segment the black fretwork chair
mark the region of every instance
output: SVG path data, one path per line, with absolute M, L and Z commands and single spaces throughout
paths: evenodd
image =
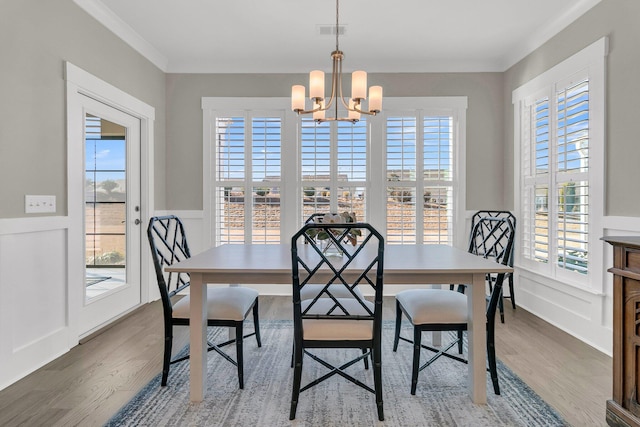
M 474 225 L 480 218 L 485 217 L 507 218 L 511 221 L 515 232 L 516 228 L 516 218 L 511 212 L 498 210 L 480 210 L 473 214 L 471 221 L 471 230 L 473 230 Z M 512 308 L 516 310 L 513 274 L 511 273 L 507 273 L 504 279 L 508 281 L 509 291 L 509 295 L 504 295 L 504 288 L 503 291 L 503 297 L 511 299 Z M 501 323 L 504 323 L 504 307 L 503 300 L 500 298 L 498 307 L 500 314 Z M 514 260 L 515 241 L 512 247 L 511 253 L 509 256 L 508 265 L 513 268 Z M 489 285 L 491 292 L 495 277 L 488 277 Z
M 178 300 L 175 296 L 190 285 L 189 275 L 184 273 L 164 273 L 163 268 L 191 257 L 183 225 L 179 218 L 173 215 L 155 217 L 150 219 L 147 231 L 163 306 L 165 338 L 162 381 L 161 385 L 166 387 L 170 365 L 188 359 L 189 355 L 172 360 L 173 325 L 189 325 L 189 304 L 190 300 L 188 295 Z M 243 374 L 243 339 L 255 334 L 258 347 L 261 347 L 258 313 L 258 292 L 252 288 L 239 287 L 207 288 L 208 326 L 235 328 L 235 338 L 218 344 L 209 343 L 208 351 L 213 350 L 237 367 L 240 390 L 244 387 Z M 243 322 L 252 310 L 255 331 L 243 336 Z M 237 344 L 235 361 L 220 348 L 233 343 Z
M 307 283 L 304 287 L 300 289 L 300 297 L 301 301 L 314 299 L 314 298 L 318 297 L 322 298 L 332 296 L 336 298 L 350 298 L 354 292 L 360 299 L 364 299 L 364 296 L 358 286 L 351 289 L 348 289 L 341 284 L 334 284 L 325 289 L 325 285 L 317 283 Z M 325 213 L 313 213 L 305 220 L 305 224 L 314 223 L 321 223 Z M 368 358 L 364 358 L 363 362 L 366 369 L 368 369 Z M 291 366 L 292 368 L 294 365 L 294 355 L 292 351 Z M 363 349 L 363 354 L 367 351 Z
M 418 378 L 418 373 L 442 356 L 466 363 L 469 362 L 460 356 L 446 352 L 457 344 L 459 354 L 462 355 L 462 332 L 467 330 L 468 314 L 467 297 L 464 293 L 464 286 L 460 286 L 458 291 L 443 289 L 415 289 L 399 292 L 396 296 L 396 317 L 394 345 L 393 350 L 397 351 L 399 339 L 413 344 L 411 394 L 415 396 Z M 506 266 L 514 239 L 513 225 L 508 218 L 497 218 L 483 217 L 476 222 L 472 231 L 469 252 L 495 261 Z M 493 384 L 495 394 L 500 394 L 497 372 L 495 350 L 495 314 L 501 295 L 505 274 L 496 274 L 486 311 L 487 345 L 487 356 L 490 374 Z M 457 331 L 458 338 L 440 349 L 421 344 L 422 331 Z M 403 313 L 413 325 L 413 340 L 400 336 Z M 436 353 L 420 367 L 420 354 L 422 348 Z
M 331 224 L 307 223 L 293 236 L 291 242 L 293 298 L 294 340 L 294 375 L 290 415 L 291 420 L 295 419 L 300 393 L 337 374 L 375 395 L 378 417 L 380 421 L 384 420 L 382 393 L 381 364 L 381 339 L 384 239 L 371 225 L 365 223 Z M 352 348 L 361 350 L 362 354 L 336 368 L 309 350 L 316 348 Z M 327 374 L 301 387 L 303 360 L 305 354 L 330 370 Z M 373 368 L 373 389 L 344 371 L 367 357 L 371 357 Z M 327 232 L 334 244 L 342 248 L 342 257 L 325 256 L 319 243 L 308 235 L 320 229 Z M 312 299 L 301 300 L 301 291 L 309 283 L 315 284 L 323 283 L 322 298 L 319 293 Z M 344 242 L 344 237 L 355 228 L 364 232 L 360 242 L 356 247 Z M 355 286 L 370 287 L 374 292 L 373 301 L 367 300 L 354 291 Z M 351 297 L 335 297 L 332 286 L 342 287 Z

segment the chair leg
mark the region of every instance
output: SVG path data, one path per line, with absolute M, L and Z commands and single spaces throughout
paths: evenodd
M 293 368 L 294 366 L 295 348 L 295 343 L 293 344 L 292 345 L 291 362 L 290 367 Z
M 382 396 L 382 383 L 381 360 L 381 345 L 380 340 L 374 344 L 374 348 L 372 350 L 372 357 L 374 380 L 374 386 L 376 398 L 376 403 L 379 421 L 384 421 L 383 399 Z
M 368 370 L 369 368 L 368 357 L 366 357 L 363 359 L 365 370 Z M 363 348 L 362 349 L 362 354 L 366 354 L 368 350 L 369 349 Z
M 261 347 L 261 340 L 259 324 L 259 312 L 258 299 L 257 297 L 253 307 L 253 318 L 255 331 L 255 335 L 258 347 Z
M 161 386 L 166 386 L 170 367 L 172 347 L 172 340 L 173 338 L 172 333 L 173 325 L 165 325 L 165 337 L 162 375 Z
M 415 395 L 417 386 L 418 377 L 420 360 L 421 338 L 422 333 L 418 328 L 414 327 L 414 337 L 413 341 L 414 345 L 413 354 L 412 370 L 411 387 L 411 395 Z
M 237 356 L 236 354 L 237 367 L 239 383 L 239 388 L 243 389 L 244 385 L 243 370 L 243 322 L 238 322 L 236 325 L 236 350 Z
M 503 293 L 501 288 L 500 293 L 500 297 L 498 301 L 498 305 L 500 314 L 501 323 L 504 323 L 504 310 Z
M 516 309 L 516 305 L 515 300 L 514 291 L 513 274 L 509 274 L 508 277 L 509 288 L 511 301 L 513 310 L 514 309 Z
M 300 391 L 301 380 L 302 370 L 302 364 L 303 352 L 302 345 L 296 346 L 294 342 L 294 375 L 292 393 L 292 397 L 290 411 L 290 420 L 294 420 L 295 418 Z
M 400 334 L 402 317 L 402 312 L 400 307 L 400 303 L 396 300 L 396 311 L 395 332 L 394 343 L 393 347 L 393 351 L 396 352 L 398 346 Z
M 462 330 L 458 330 L 457 332 L 458 342 L 458 353 L 461 354 L 463 353 L 463 332 Z
M 489 367 L 490 374 L 494 389 L 494 393 L 497 395 L 500 395 L 499 384 L 497 370 L 496 356 L 495 349 L 495 333 L 494 328 L 490 327 L 487 330 L 487 356 Z

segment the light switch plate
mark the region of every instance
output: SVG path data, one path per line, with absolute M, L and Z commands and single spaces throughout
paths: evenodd
M 25 213 L 56 213 L 56 195 L 25 195 Z

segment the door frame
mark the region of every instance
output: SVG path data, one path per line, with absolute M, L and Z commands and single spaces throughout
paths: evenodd
M 89 97 L 128 114 L 140 120 L 140 210 L 141 227 L 145 227 L 146 222 L 154 210 L 154 183 L 153 153 L 155 108 L 132 96 L 69 62 L 65 62 L 65 72 L 67 103 L 67 212 L 69 225 L 67 240 L 68 308 L 68 323 L 70 330 L 71 346 L 76 345 L 81 338 L 91 334 L 103 326 L 80 334 L 79 314 L 84 302 L 84 294 L 78 291 L 85 284 L 84 246 L 73 242 L 84 242 L 84 185 L 83 174 L 76 173 L 84 166 L 83 133 L 84 123 L 82 97 Z M 141 289 L 140 306 L 156 298 L 157 294 L 152 287 L 150 253 L 144 249 L 144 231 L 141 229 L 140 280 Z

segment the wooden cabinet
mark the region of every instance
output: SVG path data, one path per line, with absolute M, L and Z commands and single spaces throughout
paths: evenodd
M 634 236 L 627 237 L 606 237 L 602 239 L 613 245 L 614 252 L 613 267 L 607 271 L 614 274 L 613 293 L 613 398 L 606 403 L 606 421 L 611 426 L 640 426 L 640 248 L 640 237 Z

